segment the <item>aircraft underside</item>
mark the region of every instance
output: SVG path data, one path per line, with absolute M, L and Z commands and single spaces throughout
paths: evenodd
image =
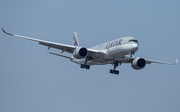
M 126 59 L 125 61 L 124 55 L 120 55 L 114 54 L 115 55 L 111 55 L 111 57 L 108 56 L 107 58 L 106 56 L 96 59 L 87 60 L 85 59 L 72 59 L 71 61 L 80 65 L 80 68 L 86 69 L 90 69 L 90 66 L 95 65 L 102 65 L 111 64 L 113 65 L 113 69 L 110 69 L 110 73 L 113 74 L 117 74 L 118 76 L 119 72 L 119 71 L 115 69 L 124 62 L 127 63 L 131 63 L 130 60 Z M 119 52 L 119 54 L 129 54 L 126 52 Z M 133 54 L 135 53 L 130 53 Z M 110 59 L 107 59 L 108 58 Z

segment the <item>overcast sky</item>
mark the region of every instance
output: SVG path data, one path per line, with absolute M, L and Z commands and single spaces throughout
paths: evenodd
M 136 70 L 132 69 L 130 64 L 123 64 L 117 68 L 121 73 L 117 75 L 110 74 L 108 71 L 114 67 L 112 65 L 92 66 L 90 70 L 81 69 L 80 66 L 64 58 L 52 55 L 47 53 L 47 47 L 40 45 L 36 42 L 31 41 L 18 38 L 7 35 L 0 31 L 0 112 L 180 112 L 180 64 L 174 65 L 169 65 L 155 64 L 147 65 L 143 70 Z M 77 31 L 80 45 L 84 47 L 90 47 L 115 39 L 126 36 L 132 36 L 139 40 L 139 49 L 135 56 L 155 60 L 171 62 L 175 62 L 175 59 L 180 59 L 179 41 L 180 41 L 180 0 L 116 0 L 91 0 L 87 1 L 83 0 L 78 0 L 74 1 L 68 0 L 14 0 L 0 0 L 0 27 L 2 27 L 8 32 L 35 38 L 71 45 L 73 44 L 72 35 L 72 31 Z M 51 52 L 62 53 L 58 50 L 50 49 Z M 72 54 L 65 53 L 63 54 L 70 56 Z

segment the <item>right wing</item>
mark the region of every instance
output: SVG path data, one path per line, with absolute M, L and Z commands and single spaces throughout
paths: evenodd
M 2 28 L 3 32 L 9 35 L 21 38 L 30 40 L 34 41 L 39 42 L 39 44 L 43 45 L 48 46 L 48 49 L 52 48 L 50 47 L 55 48 L 61 50 L 62 50 L 62 52 L 66 51 L 67 52 L 73 54 L 74 51 L 78 45 L 78 44 L 77 42 L 77 46 L 74 46 L 63 44 L 53 42 L 41 40 L 28 37 L 18 35 L 14 34 L 8 33 Z M 89 49 L 87 49 L 88 51 L 88 56 L 89 56 L 95 59 L 96 58 L 98 58 L 104 55 L 106 55 L 106 53 L 96 50 L 87 48 Z M 75 38 L 77 39 L 77 33 L 75 32 L 73 33 Z M 52 54 L 54 53 L 49 53 Z M 55 53 L 54 55 L 56 55 Z M 66 56 L 65 58 L 67 58 Z M 63 58 L 63 55 L 62 56 Z

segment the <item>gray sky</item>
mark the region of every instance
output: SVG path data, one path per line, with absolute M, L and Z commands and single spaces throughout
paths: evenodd
M 67 59 L 47 54 L 47 47 L 40 45 L 36 42 L 13 37 L 6 35 L 0 30 L 0 112 L 77 112 L 152 112 L 180 112 L 180 63 L 174 66 L 168 65 L 154 64 L 148 65 L 143 69 L 138 71 L 131 68 L 131 64 L 124 64 L 118 67 L 120 74 L 116 75 L 109 74 L 109 69 L 113 68 L 113 65 L 96 66 L 92 66 L 90 70 L 86 70 L 80 69 L 80 66 L 71 62 Z M 140 47 L 135 56 L 156 60 L 171 62 L 175 62 L 176 58 L 180 59 L 179 45 L 180 37 L 180 0 L 125 0 L 127 1 L 113 0 L 109 1 L 105 0 L 101 1 L 95 0 L 88 1 L 80 0 L 72 1 L 68 0 L 64 1 L 58 0 L 31 0 L 27 1 L 21 0 L 0 0 L 0 27 L 3 27 L 6 31 L 17 34 L 50 41 L 72 45 L 72 32 L 77 30 L 79 41 L 81 46 L 90 47 L 118 38 L 125 36 L 132 36 L 138 39 Z M 61 51 L 50 49 L 53 52 L 60 53 Z M 70 54 L 64 53 L 66 55 L 70 56 Z

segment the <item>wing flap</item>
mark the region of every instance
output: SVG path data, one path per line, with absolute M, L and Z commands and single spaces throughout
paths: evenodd
M 73 52 L 75 49 L 75 47 L 73 46 L 63 44 L 55 43 L 39 42 L 39 44 L 50 47 L 47 49 L 50 49 L 51 47 L 54 48 L 61 50 L 64 52 L 65 51 L 69 53 L 73 53 Z
M 88 51 L 88 56 L 92 57 L 94 59 L 101 57 L 105 55 L 106 55 L 106 53 L 102 51 L 91 49 L 87 49 Z
M 58 54 L 51 52 L 47 52 L 47 53 L 55 55 L 69 59 L 73 59 L 73 58 L 66 56 Z

